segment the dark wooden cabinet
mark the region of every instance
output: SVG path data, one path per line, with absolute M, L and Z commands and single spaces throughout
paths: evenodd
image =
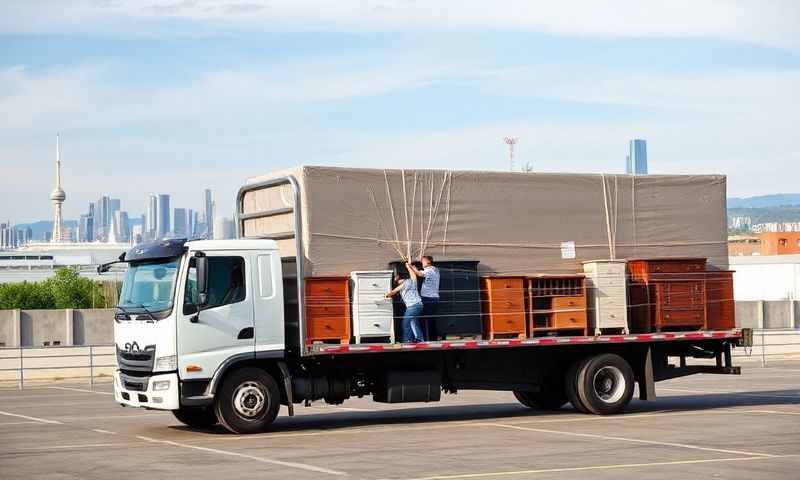
M 587 302 L 586 279 L 584 275 L 544 275 L 527 278 L 527 301 L 528 333 L 531 337 L 545 335 L 558 335 L 564 333 L 576 335 L 587 335 Z
M 349 286 L 349 277 L 311 277 L 305 279 L 305 294 L 306 306 L 305 311 L 306 333 L 306 344 L 335 341 L 344 344 L 349 344 L 351 336 L 350 301 Z
M 735 307 L 733 285 L 733 271 L 708 271 L 706 274 L 707 321 L 706 328 L 710 330 L 725 330 L 735 328 Z
M 483 318 L 483 335 L 491 341 L 499 336 L 526 338 L 525 285 L 525 277 L 517 277 L 503 276 L 501 277 L 485 277 L 481 279 L 482 286 L 481 295 Z
M 645 259 L 629 260 L 627 264 L 628 273 L 629 305 L 630 312 L 629 321 L 633 332 L 643 333 L 669 330 L 706 329 L 707 310 L 705 258 L 673 258 L 671 259 Z
M 425 338 L 429 340 L 451 337 L 478 337 L 482 336 L 481 303 L 481 289 L 478 268 L 479 261 L 473 260 L 455 260 L 451 261 L 436 261 L 435 266 L 439 269 L 440 277 L 440 299 L 435 319 L 437 338 Z M 402 318 L 405 308 L 402 302 L 396 298 L 394 312 L 395 318 Z M 392 262 L 389 267 L 394 271 L 405 270 L 405 265 L 401 262 Z M 417 268 L 422 268 L 418 263 Z

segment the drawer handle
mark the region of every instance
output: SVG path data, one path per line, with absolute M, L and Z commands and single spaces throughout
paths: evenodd
M 331 329 L 333 328 L 328 324 L 325 324 L 324 327 L 325 328 L 330 330 Z
M 514 304 L 510 301 L 507 301 L 505 302 L 507 306 L 511 306 Z
M 380 285 L 376 283 L 373 283 L 372 286 L 375 287 L 379 287 Z
M 373 326 L 380 328 L 378 327 L 382 326 L 378 323 L 373 323 Z

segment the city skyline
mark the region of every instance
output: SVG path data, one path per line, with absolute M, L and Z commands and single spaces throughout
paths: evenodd
M 170 192 L 173 205 L 197 208 L 197 190 L 212 188 L 221 214 L 232 216 L 236 191 L 247 179 L 300 164 L 313 165 L 508 170 L 507 146 L 497 140 L 511 134 L 523 139 L 514 151 L 518 166 L 531 162 L 538 171 L 623 173 L 622 153 L 629 138 L 644 138 L 659 151 L 649 173 L 728 173 L 731 197 L 795 191 L 800 164 L 794 124 L 799 124 L 800 38 L 797 34 L 800 6 L 795 2 L 735 2 L 735 8 L 701 0 L 689 6 L 622 2 L 619 9 L 587 2 L 576 8 L 568 3 L 509 2 L 487 17 L 484 6 L 469 2 L 444 2 L 426 6 L 388 2 L 386 8 L 358 6 L 314 8 L 281 2 L 268 9 L 240 9 L 234 0 L 184 2 L 154 0 L 111 2 L 74 1 L 67 6 L 48 1 L 16 2 L 0 20 L 0 109 L 0 166 L 0 218 L 22 222 L 51 217 L 52 204 L 40 201 L 39 192 L 52 190 L 52 137 L 62 133 L 61 150 L 71 169 L 62 178 L 70 198 L 63 206 L 64 218 L 77 218 L 102 190 L 111 192 L 126 205 L 140 205 L 148 192 Z

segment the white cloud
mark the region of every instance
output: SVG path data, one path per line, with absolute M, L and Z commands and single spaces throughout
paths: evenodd
M 66 9 L 62 0 L 40 0 L 21 2 L 5 6 L 7 12 L 0 20 L 0 33 L 101 33 L 115 35 L 170 35 L 178 32 L 174 24 L 164 24 L 164 20 L 187 20 L 206 27 L 243 28 L 254 30 L 335 31 L 363 32 L 428 30 L 433 31 L 469 30 L 474 31 L 524 31 L 576 36 L 642 37 L 708 37 L 790 48 L 800 48 L 800 38 L 797 29 L 800 24 L 800 5 L 792 0 L 775 0 L 767 2 L 756 0 L 678 0 L 668 1 L 619 0 L 603 2 L 574 0 L 551 1 L 511 0 L 488 2 L 481 0 L 445 0 L 434 2 L 407 0 L 330 1 L 326 0 L 273 0 L 268 2 L 252 0 L 72 0 Z

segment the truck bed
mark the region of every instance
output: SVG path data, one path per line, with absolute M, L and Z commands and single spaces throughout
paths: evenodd
M 734 340 L 742 337 L 742 332 L 739 328 L 734 330 L 670 332 L 620 335 L 580 336 L 539 337 L 525 339 L 465 340 L 435 341 L 416 343 L 396 344 L 378 343 L 346 344 L 312 344 L 306 352 L 310 355 L 334 355 L 382 352 L 402 352 L 426 350 L 446 350 L 496 348 L 510 348 L 559 345 L 626 343 L 652 343 L 709 340 Z

